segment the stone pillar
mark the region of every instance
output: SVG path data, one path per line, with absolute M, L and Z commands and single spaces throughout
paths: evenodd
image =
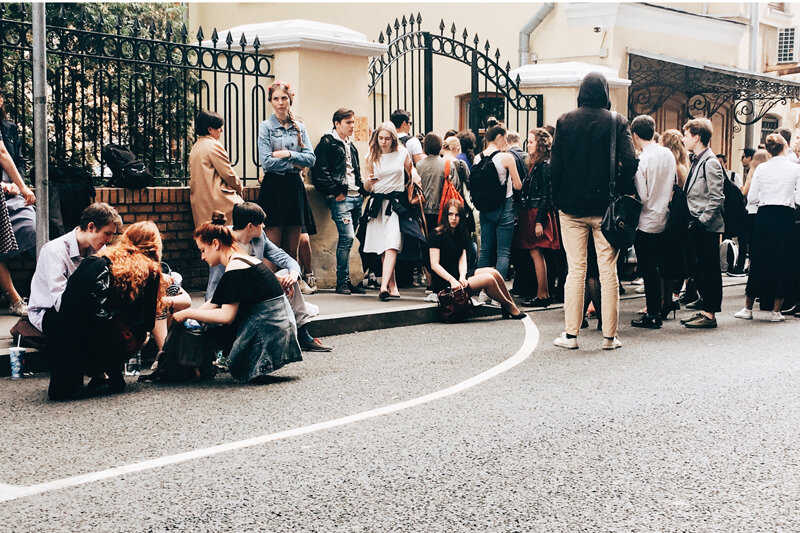
M 385 53 L 388 46 L 367 41 L 365 35 L 341 26 L 303 20 L 287 20 L 247 25 L 220 31 L 221 36 L 229 32 L 236 43 L 244 32 L 247 43 L 253 43 L 257 35 L 260 42 L 260 50 L 274 55 L 272 72 L 276 79 L 289 83 L 295 94 L 293 114 L 304 123 L 313 145 L 317 144 L 323 134 L 329 132 L 332 126 L 331 118 L 335 110 L 342 107 L 353 109 L 356 114 L 355 144 L 359 152 L 362 169 L 367 151 L 369 134 L 367 116 L 370 109 L 367 92 L 369 80 L 368 67 L 371 57 Z M 338 233 L 324 199 L 311 184 L 310 176 L 306 175 L 306 187 L 317 227 L 317 234 L 312 237 L 312 264 L 319 287 L 328 288 L 336 285 L 336 251 Z M 362 270 L 355 240 L 351 255 L 351 274 L 354 280 L 359 280 Z M 273 112 L 267 103 L 267 115 Z

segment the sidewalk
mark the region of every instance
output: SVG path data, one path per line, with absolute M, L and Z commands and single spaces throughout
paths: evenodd
M 401 298 L 382 302 L 377 299 L 377 291 L 370 291 L 363 295 L 340 295 L 331 290 L 322 290 L 312 295 L 305 295 L 306 301 L 319 307 L 321 313 L 313 318 L 308 330 L 316 337 L 324 338 L 331 336 L 435 322 L 439 321 L 440 317 L 437 304 L 425 301 L 424 288 L 401 289 Z M 18 317 L 8 315 L 8 310 L 5 308 L 0 311 L 0 377 L 8 376 L 10 372 L 10 364 L 8 355 L 12 342 L 9 330 L 17 322 Z M 45 361 L 35 350 L 28 348 L 26 356 L 26 370 L 34 372 L 46 371 Z M 482 305 L 475 308 L 475 317 L 481 317 L 500 315 L 500 307 Z M 638 286 L 628 282 L 622 282 L 626 292 L 621 299 L 644 298 L 644 294 L 634 292 Z M 745 284 L 747 278 L 735 278 L 723 276 L 724 287 Z M 540 312 L 563 308 L 563 304 L 554 304 L 545 309 L 535 309 L 523 308 L 527 313 Z M 203 292 L 191 293 L 193 300 L 193 308 L 203 303 Z

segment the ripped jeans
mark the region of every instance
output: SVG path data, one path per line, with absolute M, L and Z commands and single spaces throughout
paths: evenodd
M 343 201 L 337 201 L 332 195 L 326 199 L 333 220 L 336 225 L 339 235 L 336 253 L 337 269 L 337 286 L 349 283 L 349 263 L 350 253 L 358 223 L 362 213 L 363 198 L 359 195 L 355 196 L 348 195 Z

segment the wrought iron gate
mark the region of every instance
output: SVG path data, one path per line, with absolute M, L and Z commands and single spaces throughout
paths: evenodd
M 413 130 L 420 123 L 424 124 L 423 133 L 433 131 L 433 105 L 434 83 L 433 55 L 437 55 L 449 58 L 469 66 L 471 73 L 469 116 L 469 127 L 478 137 L 480 94 L 493 93 L 504 99 L 504 117 L 499 117 L 509 128 L 519 130 L 524 138 L 529 128 L 543 126 L 543 95 L 523 94 L 519 87 L 519 74 L 512 80 L 510 62 L 503 68 L 499 63 L 501 55 L 498 49 L 490 58 L 491 47 L 488 39 L 480 50 L 480 38 L 476 33 L 472 39 L 466 29 L 460 34 L 461 40 L 456 39 L 458 31 L 454 23 L 449 29 L 450 36 L 445 35 L 446 26 L 443 20 L 439 23 L 439 35 L 421 29 L 422 16 L 412 14 L 388 25 L 378 38 L 379 43 L 389 42 L 387 52 L 373 59 L 369 66 L 370 82 L 368 95 L 372 98 L 373 128 L 387 119 L 394 109 L 405 109 L 411 112 L 414 121 Z M 450 129 L 451 125 L 439 129 Z

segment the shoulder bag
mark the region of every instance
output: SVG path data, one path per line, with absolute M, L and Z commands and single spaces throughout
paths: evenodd
M 474 309 L 471 299 L 465 288 L 461 287 L 454 290 L 450 286 L 438 292 L 438 302 L 443 323 L 454 323 L 462 321 L 472 316 Z
M 609 194 L 610 203 L 602 220 L 601 230 L 608 243 L 618 250 L 625 250 L 633 244 L 640 214 L 642 207 L 642 203 L 634 197 L 619 194 L 616 190 L 615 183 L 617 172 L 617 163 L 616 158 L 617 146 L 616 139 L 617 135 L 616 120 L 616 114 L 612 111 L 611 116 L 610 161 Z

